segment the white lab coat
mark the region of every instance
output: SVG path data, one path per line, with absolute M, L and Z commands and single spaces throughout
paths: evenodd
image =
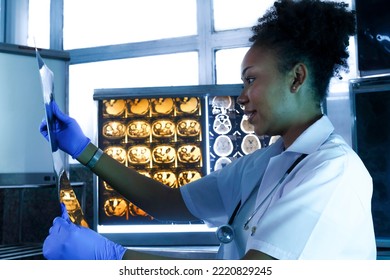
M 219 257 L 225 259 L 239 259 L 250 249 L 261 251 L 278 259 L 376 259 L 376 246 L 371 211 L 372 179 L 360 159 L 341 137 L 333 133 L 334 127 L 325 115 L 303 133 L 287 150 L 283 151 L 283 139 L 281 138 L 274 144 L 234 161 L 225 167 L 185 186 L 181 190 L 185 203 L 192 214 L 213 226 L 220 226 L 226 224 L 240 199 L 242 204 L 233 224 L 237 238 L 231 243 L 220 247 Z M 250 230 L 244 231 L 243 225 L 256 208 L 273 189 L 275 191 L 268 200 L 264 202 L 250 223 Z M 308 154 L 279 185 L 275 187 L 291 165 L 302 154 Z M 252 227 L 256 227 L 254 234 L 250 235 Z M 248 200 L 252 191 L 252 200 Z

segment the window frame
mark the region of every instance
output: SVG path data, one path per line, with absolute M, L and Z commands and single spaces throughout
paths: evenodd
M 248 39 L 251 33 L 250 28 L 246 28 L 216 32 L 214 32 L 212 6 L 212 1 L 206 0 L 197 0 L 197 26 L 198 34 L 193 36 L 188 36 L 150 41 L 95 47 L 78 49 L 66 50 L 70 55 L 70 65 L 108 60 L 139 57 L 155 55 L 169 54 L 183 52 L 197 51 L 199 59 L 199 84 L 215 84 L 215 51 L 220 49 L 227 48 L 247 47 L 251 44 Z M 53 37 L 63 33 L 53 31 L 51 36 Z M 57 23 L 58 25 L 52 27 L 59 29 L 63 23 Z M 53 38 L 54 43 L 61 40 Z
M 215 52 L 221 49 L 230 48 L 247 47 L 251 44 L 248 39 L 251 34 L 250 28 L 244 28 L 215 32 L 213 24 L 213 0 L 196 0 L 197 12 L 197 26 L 198 34 L 193 36 L 188 36 L 150 41 L 112 45 L 96 47 L 66 50 L 63 49 L 63 31 L 64 19 L 63 11 L 64 0 L 50 0 L 50 49 L 69 52 L 70 61 L 69 65 L 127 58 L 131 58 L 155 55 L 168 54 L 193 51 L 197 51 L 199 55 L 199 84 L 216 84 L 215 61 Z M 21 45 L 27 45 L 28 19 L 28 4 L 29 0 L 0 0 L 0 22 L 2 27 L 0 30 L 0 41 L 5 43 Z

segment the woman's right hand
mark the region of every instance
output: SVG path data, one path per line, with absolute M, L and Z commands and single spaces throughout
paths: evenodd
M 84 135 L 84 134 L 76 120 L 63 113 L 59 108 L 55 101 L 51 101 L 48 106 L 47 110 L 51 110 L 53 114 L 53 124 L 50 128 L 50 136 L 54 139 L 50 139 L 56 147 L 70 155 L 75 159 L 79 157 L 80 155 L 90 142 L 90 139 Z M 40 126 L 40 132 L 49 142 L 48 128 L 46 120 L 43 120 Z

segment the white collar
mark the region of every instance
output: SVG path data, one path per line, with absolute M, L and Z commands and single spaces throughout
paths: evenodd
M 320 146 L 327 140 L 334 130 L 334 126 L 326 115 L 324 115 L 309 127 L 294 141 L 290 147 L 288 147 L 286 151 L 295 152 L 303 154 L 309 154 L 319 149 Z

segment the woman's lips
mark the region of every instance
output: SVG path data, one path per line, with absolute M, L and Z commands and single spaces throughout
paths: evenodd
M 253 119 L 255 115 L 255 111 L 246 111 L 244 112 L 247 117 L 247 118 L 250 124 L 251 122 L 252 124 Z

